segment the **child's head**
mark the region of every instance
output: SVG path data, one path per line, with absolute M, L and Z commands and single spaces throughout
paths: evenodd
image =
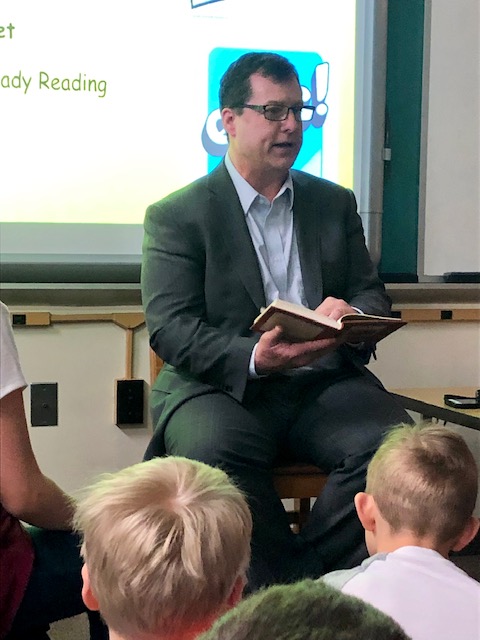
M 238 600 L 241 595 L 250 558 L 251 516 L 245 498 L 223 471 L 199 462 L 179 457 L 165 457 L 137 464 L 113 474 L 106 475 L 88 489 L 84 498 L 79 501 L 75 524 L 83 539 L 82 550 L 84 561 L 84 596 L 87 606 L 99 609 L 110 629 L 123 638 L 138 637 L 150 634 L 166 637 L 174 637 L 207 626 L 213 619 Z
M 199 640 L 379 640 L 409 640 L 405 632 L 392 619 L 369 604 L 355 597 L 346 594 L 320 581 L 304 580 L 294 584 L 282 585 L 275 585 L 257 592 L 245 599 L 219 619 Z
M 462 547 L 469 542 L 462 537 L 467 527 L 469 532 L 478 489 L 478 473 L 475 461 L 463 438 L 456 433 L 441 426 L 423 424 L 417 425 L 400 425 L 389 432 L 369 464 L 365 494 L 359 494 L 355 501 L 360 518 L 367 531 L 367 543 L 374 548 L 375 531 L 369 526 L 368 517 L 364 512 L 370 496 L 392 535 L 406 533 L 419 540 L 431 540 L 435 547 L 453 549 L 459 543 Z

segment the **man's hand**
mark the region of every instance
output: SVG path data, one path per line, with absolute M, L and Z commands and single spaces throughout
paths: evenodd
M 352 307 L 346 302 L 342 299 L 338 299 L 330 296 L 323 300 L 321 304 L 315 309 L 315 311 L 323 314 L 335 320 L 337 320 L 344 315 L 353 313 L 357 313 L 359 312 Z
M 262 334 L 258 343 L 255 354 L 255 369 L 258 375 L 263 375 L 308 365 L 322 356 L 333 351 L 343 342 L 339 338 L 320 339 L 302 342 L 290 342 L 285 339 L 281 327 L 277 326 L 273 329 Z
M 257 346 L 255 354 L 255 369 L 258 375 L 263 375 L 284 370 L 306 366 L 323 356 L 333 351 L 344 341 L 340 338 L 320 339 L 302 342 L 291 342 L 285 339 L 281 328 L 277 326 L 273 329 L 262 334 Z M 314 310 L 337 320 L 345 314 L 358 312 L 345 301 L 329 296 Z

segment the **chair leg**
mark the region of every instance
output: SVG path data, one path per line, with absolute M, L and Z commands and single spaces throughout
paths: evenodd
M 310 514 L 311 506 L 311 502 L 310 498 L 298 498 L 299 505 L 298 509 L 299 517 L 299 530 L 301 530 L 306 523 Z

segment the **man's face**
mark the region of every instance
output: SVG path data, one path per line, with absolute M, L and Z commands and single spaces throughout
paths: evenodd
M 222 114 L 225 128 L 229 135 L 229 152 L 236 167 L 244 177 L 256 172 L 264 173 L 268 171 L 277 176 L 286 174 L 293 164 L 300 150 L 302 142 L 302 123 L 295 120 L 291 110 L 285 121 L 271 121 L 266 119 L 262 113 L 249 109 L 244 109 L 242 114 L 238 115 L 232 109 L 224 109 Z M 252 93 L 247 103 L 253 105 L 279 105 L 294 106 L 303 104 L 301 89 L 297 81 L 294 77 L 280 84 L 258 74 L 254 74 L 250 77 Z

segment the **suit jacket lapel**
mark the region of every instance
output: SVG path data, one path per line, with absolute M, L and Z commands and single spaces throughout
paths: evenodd
M 257 308 L 264 307 L 266 303 L 261 275 L 257 257 L 246 222 L 244 213 L 239 201 L 237 193 L 223 163 L 210 174 L 208 184 L 213 196 L 212 207 L 212 214 L 216 219 L 216 223 L 223 231 L 223 240 L 232 256 L 237 274 Z
M 320 223 L 321 207 L 318 202 L 312 202 L 306 190 L 293 174 L 294 190 L 294 202 L 293 211 L 295 228 L 298 245 L 303 284 L 306 297 L 310 307 L 314 309 L 323 301 L 323 288 L 321 268 L 321 248 Z

